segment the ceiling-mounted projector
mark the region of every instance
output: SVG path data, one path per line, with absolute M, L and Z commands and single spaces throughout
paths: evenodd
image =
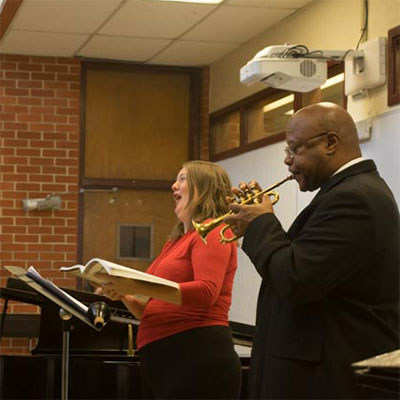
M 271 58 L 272 59 L 254 59 L 241 68 L 240 73 L 240 78 L 241 82 L 248 85 L 259 82 L 263 83 L 271 87 L 298 92 L 309 92 L 321 86 L 327 80 L 327 63 L 323 60 L 313 59 L 287 58 L 289 59 Z
M 386 77 L 385 73 L 386 39 L 381 37 L 369 41 L 362 44 L 359 50 L 309 50 L 305 45 L 277 45 L 267 47 L 259 52 L 245 65 L 240 70 L 240 81 L 245 84 L 262 83 L 274 88 L 298 92 L 309 92 L 320 87 L 327 80 L 327 61 L 331 60 L 339 62 L 346 60 L 345 65 L 345 95 L 353 95 L 365 89 L 369 89 L 385 83 Z
M 298 92 L 309 92 L 321 86 L 327 80 L 327 63 L 325 59 L 321 58 L 307 57 L 311 52 L 304 46 L 296 45 L 284 45 L 280 46 L 269 46 L 259 52 L 244 66 L 240 69 L 240 78 L 241 82 L 248 85 L 259 82 L 263 83 L 271 87 Z

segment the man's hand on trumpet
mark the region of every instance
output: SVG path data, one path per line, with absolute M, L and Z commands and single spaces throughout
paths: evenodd
M 227 215 L 223 222 L 230 226 L 235 236 L 239 237 L 244 235 L 249 224 L 257 217 L 262 214 L 274 212 L 271 199 L 267 194 L 257 197 L 257 203 L 255 202 L 244 204 L 239 204 L 244 201 L 250 196 L 253 196 L 262 189 L 256 181 L 251 181 L 247 184 L 243 182 L 239 183 L 239 188 L 235 187 L 231 188 L 233 193 L 238 199 L 238 203 L 231 199 L 230 210 L 234 213 Z

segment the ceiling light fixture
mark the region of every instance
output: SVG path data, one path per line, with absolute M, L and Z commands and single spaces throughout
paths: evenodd
M 192 3 L 196 3 L 213 4 L 218 4 L 222 2 L 224 0 L 155 0 L 158 1 L 177 2 Z

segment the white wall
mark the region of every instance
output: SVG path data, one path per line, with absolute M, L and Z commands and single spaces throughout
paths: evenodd
M 364 19 L 363 0 L 316 0 L 301 10 L 224 57 L 210 66 L 210 112 L 216 111 L 265 88 L 261 84 L 248 87 L 241 85 L 239 79 L 239 69 L 258 51 L 269 45 L 288 43 L 306 45 L 312 49 L 325 49 L 340 50 L 354 48 L 359 38 Z M 364 157 L 374 159 L 380 172 L 391 188 L 400 205 L 400 106 L 387 107 L 387 87 L 384 85 L 370 91 L 367 99 L 355 101 L 349 98 L 348 109 L 360 128 L 365 121 L 372 122 L 372 136 L 361 144 Z M 264 187 L 286 176 L 287 171 L 283 161 L 283 151 L 285 143 L 281 142 L 234 157 L 219 162 L 228 172 L 234 184 L 256 178 Z M 250 324 L 255 324 L 256 302 L 260 280 L 253 266 L 243 252 L 239 249 L 239 265 L 234 287 L 232 307 L 230 315 L 230 320 Z M 369 0 L 369 15 L 368 40 L 381 36 L 387 37 L 387 31 L 400 24 L 400 0 Z M 289 227 L 296 215 L 307 205 L 314 195 L 313 193 L 302 193 L 297 190 L 297 183 L 289 182 L 277 190 L 281 193 L 281 200 L 274 209 L 285 229 Z

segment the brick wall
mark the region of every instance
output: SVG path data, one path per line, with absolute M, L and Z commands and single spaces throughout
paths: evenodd
M 57 285 L 64 287 L 75 287 L 75 279 L 66 277 L 58 271 L 59 266 L 77 263 L 77 220 L 78 198 L 80 112 L 80 61 L 76 59 L 6 55 L 0 55 L 0 287 L 5 286 L 9 273 L 3 269 L 4 264 L 26 267 L 33 265 L 44 277 L 52 279 Z M 202 72 L 201 109 L 201 159 L 208 159 L 208 106 L 209 70 L 206 66 Z M 22 200 L 28 198 L 42 198 L 54 193 L 62 198 L 61 210 L 23 211 Z M 0 354 L 29 354 L 36 341 L 28 338 L 3 338 L 0 344 Z M 39 313 L 38 307 L 17 302 L 9 302 L 8 313 Z M 0 313 L 4 302 L 0 301 Z
M 76 263 L 77 253 L 77 228 L 79 149 L 80 101 L 80 60 L 52 57 L 39 57 L 8 55 L 0 55 L 0 285 L 5 286 L 9 273 L 3 269 L 3 265 L 13 265 L 25 267 L 35 266 L 43 276 L 50 278 L 58 285 L 66 287 L 75 287 L 75 279 L 65 277 L 57 271 L 61 265 Z M 23 211 L 22 200 L 28 198 L 42 198 L 54 193 L 62 198 L 61 210 Z M 0 343 L 0 353 L 29 353 L 29 339 L 12 339 L 4 338 Z M 8 313 L 38 313 L 37 307 L 17 302 L 9 302 Z

